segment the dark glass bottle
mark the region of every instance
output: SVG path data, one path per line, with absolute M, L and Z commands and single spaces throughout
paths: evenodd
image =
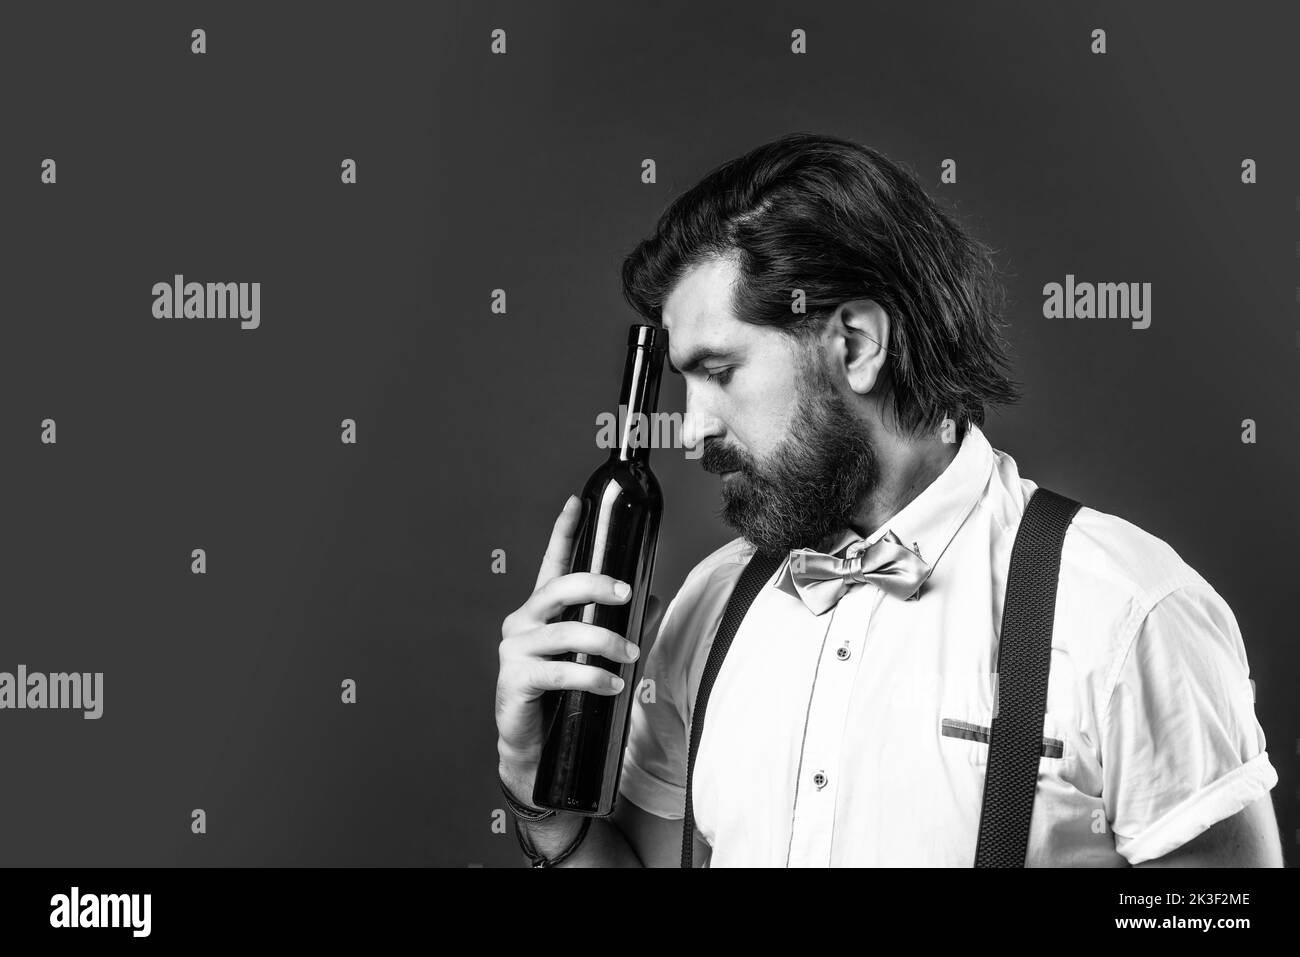
M 591 475 L 581 493 L 581 515 L 573 547 L 570 572 L 588 571 L 612 576 L 631 585 L 629 601 L 618 605 L 595 603 L 567 608 L 560 620 L 579 620 L 608 629 L 640 645 L 642 625 L 649 598 L 663 499 L 658 482 L 649 465 L 649 453 L 668 333 L 654 325 L 632 325 L 620 396 L 618 440 L 607 461 Z M 624 678 L 624 686 L 616 696 L 573 690 L 545 692 L 542 699 L 545 739 L 532 796 L 535 806 L 600 817 L 613 812 L 642 658 L 633 663 L 617 662 L 596 654 L 568 653 L 557 659 L 597 665 Z

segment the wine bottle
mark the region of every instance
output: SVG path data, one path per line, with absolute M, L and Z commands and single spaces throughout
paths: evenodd
M 566 608 L 559 620 L 586 622 L 615 632 L 640 646 L 642 626 L 650 592 L 662 507 L 660 486 L 650 467 L 651 422 L 657 406 L 663 360 L 667 350 L 668 332 L 657 326 L 635 323 L 629 330 L 627 354 L 620 393 L 618 439 L 607 460 L 591 474 L 581 493 L 581 514 L 572 552 L 570 572 L 593 572 L 611 576 L 632 586 L 628 601 L 615 605 L 593 603 Z M 578 690 L 545 691 L 542 702 L 545 739 L 531 799 L 536 806 L 598 817 L 608 816 L 614 809 L 641 658 L 633 663 L 618 662 L 596 654 L 566 653 L 556 659 L 600 666 L 625 680 L 617 696 Z

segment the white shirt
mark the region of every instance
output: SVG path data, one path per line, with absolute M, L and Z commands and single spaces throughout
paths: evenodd
M 1012 457 L 991 447 L 980 428 L 971 425 L 947 470 L 865 541 L 871 543 L 891 529 L 933 567 L 918 599 L 902 602 L 870 582 L 852 585 L 834 608 L 817 617 L 797 598 L 775 588 L 784 564 L 761 591 L 739 629 L 711 693 L 695 767 L 693 799 L 698 834 L 712 847 L 705 866 L 973 866 L 987 757 L 993 697 L 993 672 L 1011 547 L 1034 482 L 1021 477 Z M 1254 707 L 1245 648 L 1235 617 L 1221 596 L 1166 543 L 1122 519 L 1084 504 L 1064 538 L 1055 616 L 1044 737 L 1027 857 L 1027 866 L 1126 866 L 1164 855 L 1268 792 L 1278 781 Z M 633 707 L 619 793 L 645 810 L 670 820 L 683 817 L 690 722 L 702 671 L 732 588 L 754 549 L 738 537 L 694 567 L 667 608 Z M 839 547 L 860 538 L 846 528 Z

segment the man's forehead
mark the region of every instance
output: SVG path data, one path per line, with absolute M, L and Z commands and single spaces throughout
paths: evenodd
M 702 353 L 714 354 L 735 351 L 743 346 L 747 332 L 752 334 L 752 328 L 736 319 L 732 311 L 732 285 L 736 275 L 734 265 L 724 260 L 714 260 L 691 269 L 678 282 L 664 302 L 661 318 L 664 328 L 669 332 L 670 364 L 673 368 L 689 368 Z

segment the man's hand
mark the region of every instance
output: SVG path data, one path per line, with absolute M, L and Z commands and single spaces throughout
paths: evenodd
M 581 652 L 623 662 L 635 662 L 640 654 L 636 644 L 610 630 L 580 621 L 555 621 L 568 606 L 595 603 L 615 605 L 627 602 L 629 592 L 618 593 L 616 580 L 610 576 L 583 572 L 567 574 L 580 514 L 577 497 L 570 497 L 557 519 L 531 596 L 502 622 L 495 714 L 499 735 L 498 746 L 501 774 L 517 799 L 531 807 L 531 791 L 544 742 L 540 696 L 548 690 L 575 689 L 613 697 L 625 690 L 614 686 L 615 676 L 601 666 L 551 659 L 568 652 Z M 658 599 L 650 598 L 643 633 L 652 636 L 660 616 Z

